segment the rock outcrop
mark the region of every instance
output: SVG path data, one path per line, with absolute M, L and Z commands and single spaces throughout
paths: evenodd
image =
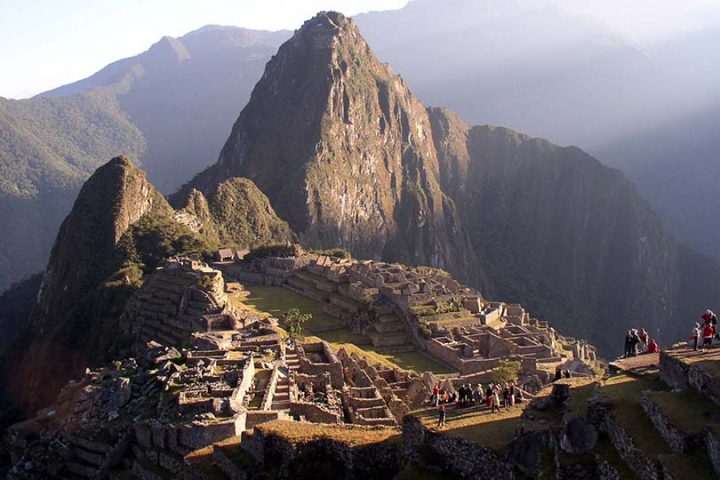
M 345 245 L 358 256 L 437 266 L 478 282 L 482 276 L 479 268 L 467 269 L 468 264 L 478 265 L 458 216 L 456 204 L 440 189 L 438 160 L 432 139 L 430 122 L 424 107 L 410 92 L 402 79 L 375 58 L 354 24 L 339 13 L 322 13 L 304 24 L 269 63 L 248 104 L 242 112 L 216 164 L 198 176 L 175 197 L 182 204 L 192 187 L 209 193 L 222 181 L 237 176 L 249 177 L 265 193 L 280 216 L 286 219 L 303 244 L 312 247 Z
M 101 289 L 101 284 L 121 267 L 125 259 L 119 245 L 121 239 L 131 226 L 145 215 L 151 214 L 172 219 L 172 210 L 167 202 L 146 179 L 145 174 L 126 157 L 116 157 L 98 169 L 82 188 L 73 208 L 60 229 L 38 295 L 36 304 L 30 316 L 30 327 L 13 352 L 8 353 L 6 391 L 19 406 L 30 409 L 47 402 L 68 378 L 81 375 L 88 363 L 99 360 L 105 350 L 120 340 L 113 332 L 112 325 L 120 311 L 115 310 L 132 288 L 131 272 L 121 276 L 108 289 Z
M 112 273 L 116 264 L 116 249 L 121 238 L 131 225 L 147 213 L 156 212 L 168 216 L 172 215 L 171 207 L 149 182 L 144 173 L 127 158 L 121 156 L 113 159 L 98 169 L 83 187 L 75 202 L 73 209 L 60 228 L 44 277 L 33 318 L 39 332 L 43 333 L 50 327 L 49 323 L 63 317 L 89 289 L 95 287 L 103 278 Z
M 545 140 L 527 136 L 505 128 L 486 126 L 470 127 L 447 109 L 430 109 L 433 132 L 440 154 L 441 183 L 460 208 L 460 213 L 478 257 L 492 279 L 490 292 L 508 300 L 521 301 L 551 319 L 556 326 L 572 331 L 573 335 L 590 338 L 606 352 L 612 351 L 612 339 L 602 337 L 593 326 L 601 323 L 619 333 L 640 319 L 652 336 L 667 329 L 666 342 L 684 332 L 675 331 L 667 324 L 677 316 L 680 297 L 678 274 L 679 259 L 677 245 L 645 202 L 637 196 L 634 186 L 618 171 L 607 167 L 575 147 L 558 147 Z
M 188 195 L 184 208 L 175 217 L 194 231 L 208 236 L 221 244 L 250 248 L 267 243 L 293 241 L 294 235 L 287 223 L 278 217 L 264 193 L 249 179 L 234 177 L 222 182 L 213 189 L 207 198 L 202 192 L 192 189 Z

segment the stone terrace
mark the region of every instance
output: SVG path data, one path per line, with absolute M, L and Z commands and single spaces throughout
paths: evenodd
M 375 344 L 399 352 L 417 349 L 427 353 L 465 375 L 486 375 L 503 360 L 519 360 L 525 376 L 535 376 L 544 382 L 550 379 L 558 367 L 589 373 L 581 364 L 595 365 L 598 361 L 594 347 L 582 341 L 559 335 L 548 323 L 534 318 L 520 305 L 486 301 L 480 294 L 456 281 L 445 272 L 427 267 L 411 268 L 382 262 L 349 260 L 311 254 L 304 254 L 287 259 L 267 258 L 233 266 L 232 274 L 249 281 L 280 285 L 323 303 L 325 312 L 342 319 L 352 331 L 366 335 Z

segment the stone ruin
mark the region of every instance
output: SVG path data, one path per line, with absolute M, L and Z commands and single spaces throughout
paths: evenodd
M 71 476 L 93 479 L 123 468 L 139 478 L 152 478 L 160 472 L 170 478 L 178 476 L 183 468 L 185 457 L 191 452 L 235 436 L 267 421 L 282 420 L 323 423 L 398 426 L 404 415 L 428 397 L 433 380 L 423 381 L 419 375 L 370 364 L 365 359 L 342 350 L 336 354 L 326 342 L 290 342 L 274 329 L 274 319 L 264 318 L 232 306 L 221 274 L 201 262 L 175 258 L 156 271 L 128 305 L 122 317 L 125 328 L 136 340 L 134 356 L 105 369 L 90 371 L 79 381 L 69 383 L 57 398 L 54 405 L 38 412 L 34 418 L 11 427 L 6 438 L 13 449 L 14 478 L 39 478 Z M 38 462 L 44 456 L 55 460 Z
M 413 268 L 371 260 L 359 261 L 305 253 L 294 257 L 282 258 L 268 257 L 248 262 L 222 266 L 228 274 L 252 283 L 279 285 L 322 303 L 325 312 L 342 320 L 352 331 L 366 335 L 375 346 L 391 348 L 396 352 L 421 350 L 473 380 L 486 381 L 492 369 L 505 360 L 515 360 L 521 363 L 522 374 L 527 378 L 536 378 L 541 383 L 547 382 L 558 368 L 571 370 L 580 375 L 591 374 L 590 368 L 599 362 L 595 348 L 584 341 L 559 335 L 547 322 L 533 318 L 521 305 L 487 301 L 476 291 L 462 285 L 443 271 L 426 267 Z
M 232 330 L 242 326 L 232 323 L 238 318 L 228 300 L 225 290 L 225 283 L 221 272 L 211 268 L 202 262 L 186 258 L 174 258 L 167 261 L 165 265 L 154 272 L 140 291 L 128 302 L 121 318 L 121 324 L 130 336 L 144 342 L 154 340 L 167 345 L 190 346 L 193 332 L 223 329 Z

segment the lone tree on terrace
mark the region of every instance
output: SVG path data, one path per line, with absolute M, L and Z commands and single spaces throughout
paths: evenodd
M 304 325 L 313 318 L 311 314 L 303 314 L 296 308 L 290 310 L 286 311 L 281 314 L 281 319 L 283 327 L 288 333 L 291 338 L 302 338 L 303 334 Z

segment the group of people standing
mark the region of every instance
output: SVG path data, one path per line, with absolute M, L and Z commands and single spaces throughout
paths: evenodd
M 433 388 L 431 399 L 432 405 L 438 408 L 438 428 L 446 425 L 446 405 L 455 405 L 459 408 L 466 408 L 477 406 L 488 409 L 490 414 L 500 410 L 500 406 L 507 408 L 524 401 L 523 391 L 513 381 L 504 383 L 489 383 L 485 389 L 479 382 L 475 387 L 470 384 L 462 384 L 456 391 L 451 393 L 438 385 Z
M 624 352 L 623 358 L 633 357 L 642 354 L 659 352 L 659 346 L 655 340 L 649 337 L 649 336 L 645 329 L 630 329 L 625 337 Z
M 690 339 L 693 343 L 695 352 L 699 350 L 706 351 L 712 344 L 713 337 L 720 339 L 720 335 L 717 331 L 717 317 L 709 308 L 700 318 L 701 321 L 696 323 L 691 333 Z M 702 344 L 700 343 L 702 339 Z

